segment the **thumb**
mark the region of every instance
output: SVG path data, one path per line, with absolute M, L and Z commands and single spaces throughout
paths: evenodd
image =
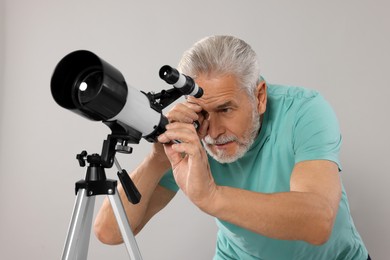
M 209 126 L 209 121 L 206 119 L 204 119 L 198 130 L 198 134 L 200 139 L 203 139 L 207 134 L 207 133 Z
M 173 148 L 172 150 L 172 143 L 168 143 L 170 144 L 164 144 L 164 147 L 165 153 L 167 156 L 172 166 L 174 166 L 180 162 L 183 159 L 180 153 L 176 152 Z

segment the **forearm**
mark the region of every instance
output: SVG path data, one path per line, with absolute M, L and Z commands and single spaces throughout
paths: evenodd
M 322 244 L 327 240 L 333 227 L 333 223 L 336 213 L 326 200 L 317 194 L 306 192 L 291 192 L 268 194 L 253 192 L 229 187 L 219 186 L 216 190 L 212 200 L 207 206 L 201 207 L 204 211 L 222 220 L 226 221 L 271 238 L 290 240 L 302 240 L 314 244 Z
M 118 191 L 122 201 L 125 211 L 130 223 L 132 230 L 136 233 L 141 222 L 142 223 L 152 195 L 164 173 L 169 169 L 169 165 L 160 162 L 149 155 L 130 175 L 134 183 L 141 194 L 142 197 L 140 202 L 135 205 L 129 202 L 121 185 L 118 186 Z M 122 238 L 109 200 L 106 198 L 96 218 L 94 227 L 96 235 L 102 242 L 110 244 L 117 244 L 122 242 Z

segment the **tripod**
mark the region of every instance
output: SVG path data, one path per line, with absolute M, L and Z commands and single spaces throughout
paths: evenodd
M 114 162 L 118 169 L 118 175 L 127 197 L 130 202 L 136 205 L 140 200 L 141 196 L 136 187 L 128 175 L 126 171 L 121 168 L 115 157 L 115 152 L 132 153 L 132 148 L 128 146 L 129 143 L 138 144 L 141 138 L 151 142 L 155 142 L 158 135 L 165 131 L 165 126 L 169 120 L 160 113 L 166 107 L 184 94 L 177 88 L 172 89 L 164 90 L 159 93 L 144 93 L 150 102 L 150 107 L 162 115 L 159 124 L 154 126 L 154 131 L 147 136 L 143 136 L 140 132 L 120 121 L 101 121 L 105 124 L 112 130 L 112 134 L 107 137 L 104 141 L 101 155 L 97 154 L 87 155 L 87 151 L 83 151 L 76 156 L 81 167 L 85 167 L 86 161 L 89 163 L 85 179 L 75 183 L 76 196 L 77 195 L 62 257 L 62 260 L 87 259 L 89 242 L 91 230 L 95 198 L 96 195 L 107 195 L 109 199 L 130 258 L 133 260 L 142 260 L 142 258 L 124 210 L 122 202 L 118 194 L 117 188 L 117 181 L 107 179 L 105 173 L 104 168 L 111 168 Z M 163 73 L 164 76 L 169 74 Z
M 121 168 L 115 157 L 115 152 L 131 153 L 133 149 L 127 145 L 130 143 L 138 143 L 141 137 L 139 133 L 125 127 L 118 122 L 105 122 L 113 131 L 112 135 L 108 135 L 108 138 L 104 141 L 101 155 L 97 154 L 87 155 L 87 151 L 83 151 L 76 156 L 81 167 L 85 166 L 87 161 L 89 163 L 87 170 L 85 179 L 75 183 L 75 190 L 77 195 L 67 236 L 62 256 L 62 260 L 87 259 L 95 200 L 95 196 L 100 195 L 107 195 L 109 199 L 130 258 L 133 260 L 142 260 L 141 255 L 124 210 L 123 205 L 117 190 L 117 181 L 106 178 L 105 172 L 104 168 L 111 168 L 114 162 L 118 169 L 118 176 L 124 189 L 129 201 L 136 205 L 140 200 L 141 196 L 136 187 L 125 170 Z

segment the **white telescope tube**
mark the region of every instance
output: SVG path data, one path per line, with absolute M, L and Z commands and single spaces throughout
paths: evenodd
M 109 121 L 117 120 L 142 133 L 142 136 L 146 136 L 152 133 L 159 124 L 161 118 L 161 114 L 152 108 L 151 108 L 149 100 L 146 95 L 134 88 L 128 85 L 128 93 L 125 105 L 119 113 L 114 117 L 108 120 Z

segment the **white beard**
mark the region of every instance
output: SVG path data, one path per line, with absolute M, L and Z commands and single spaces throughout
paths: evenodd
M 243 141 L 239 142 L 237 137 L 233 135 L 227 136 L 221 136 L 216 139 L 211 138 L 209 135 L 205 136 L 202 140 L 202 142 L 208 154 L 212 157 L 217 161 L 221 163 L 230 163 L 235 161 L 242 157 L 249 149 L 254 142 L 259 133 L 261 125 L 260 119 L 260 115 L 256 109 L 254 109 L 252 115 L 252 122 L 251 127 L 247 129 L 244 133 L 243 137 Z M 216 150 L 216 152 L 212 151 L 208 145 L 220 144 L 224 144 L 233 141 L 238 143 L 238 149 L 236 153 L 231 155 L 227 154 L 222 150 Z

